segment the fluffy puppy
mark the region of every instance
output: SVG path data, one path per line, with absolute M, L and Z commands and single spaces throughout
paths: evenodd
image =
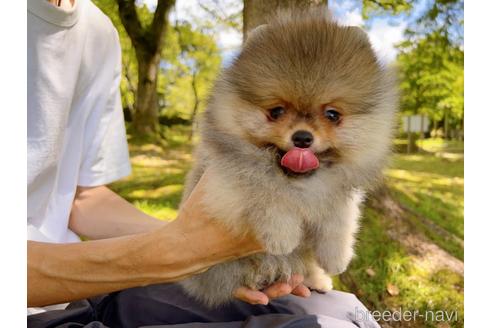
M 251 229 L 265 246 L 267 254 L 255 255 L 212 267 L 207 271 L 182 282 L 186 292 L 210 306 L 217 306 L 231 300 L 234 289 L 243 286 L 260 289 L 278 280 L 286 280 L 294 273 L 305 274 L 309 287 L 325 290 L 331 288 L 331 282 L 325 274 L 339 274 L 345 270 L 353 255 L 354 236 L 358 227 L 359 208 L 364 192 L 376 182 L 389 153 L 396 105 L 395 83 L 388 69 L 378 61 L 365 33 L 360 28 L 340 26 L 330 19 L 324 10 L 280 12 L 266 24 L 253 31 L 245 43 L 241 52 L 231 65 L 223 71 L 217 81 L 201 123 L 201 139 L 195 151 L 195 164 L 187 178 L 184 196 L 185 200 L 205 170 L 211 173 L 203 203 L 207 211 L 237 234 Z

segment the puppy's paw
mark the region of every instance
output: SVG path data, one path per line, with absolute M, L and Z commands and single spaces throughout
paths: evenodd
M 332 290 L 333 288 L 332 280 L 330 276 L 325 273 L 324 273 L 322 269 L 318 271 L 310 274 L 304 281 L 304 285 L 309 288 L 323 293 Z
M 337 275 L 343 273 L 347 268 L 353 256 L 353 251 L 351 247 L 340 249 L 333 249 L 325 251 L 319 250 L 317 255 L 319 263 L 324 270 L 330 275 Z

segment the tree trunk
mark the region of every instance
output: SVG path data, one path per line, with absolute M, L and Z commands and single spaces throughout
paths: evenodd
M 126 60 L 128 61 L 123 62 L 123 74 L 122 78 L 125 78 L 126 81 L 128 86 L 128 92 L 124 93 L 126 94 L 126 103 L 128 108 L 129 114 L 128 120 L 133 123 L 133 119 L 135 115 L 135 104 L 137 97 L 137 91 L 133 83 L 131 74 L 130 69 L 130 60 Z M 134 99 L 130 99 L 129 94 L 130 92 Z
M 410 154 L 412 150 L 412 141 L 411 124 L 411 116 L 407 116 L 407 154 Z
M 268 1 L 264 0 L 244 0 L 243 17 L 243 40 L 245 40 L 248 32 L 258 26 L 267 23 L 269 16 L 273 14 L 279 9 L 294 8 L 307 8 L 311 6 L 327 6 L 327 0 L 272 0 Z
M 449 110 L 445 109 L 444 120 L 444 139 L 446 140 L 448 139 L 449 129 L 448 111 Z
M 158 123 L 157 89 L 157 77 L 160 59 L 160 52 L 152 55 L 144 56 L 137 56 L 138 64 L 138 82 L 136 104 L 135 118 L 133 123 L 133 127 L 136 133 L 140 135 L 152 135 L 157 131 Z
M 138 65 L 138 81 L 135 114 L 133 125 L 134 132 L 139 135 L 154 138 L 158 129 L 157 83 L 157 79 L 162 48 L 164 43 L 166 26 L 168 26 L 168 16 L 170 9 L 175 5 L 175 0 L 158 0 L 151 24 L 145 27 L 140 22 L 135 5 L 135 0 L 116 0 L 118 4 L 119 16 L 136 52 Z

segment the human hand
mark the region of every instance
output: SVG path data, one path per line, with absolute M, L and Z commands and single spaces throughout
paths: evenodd
M 263 251 L 263 247 L 251 232 L 246 232 L 238 236 L 233 234 L 220 221 L 213 218 L 207 213 L 202 203 L 202 200 L 205 193 L 205 187 L 209 178 L 208 174 L 206 171 L 189 196 L 180 208 L 177 219 L 171 222 L 165 229 L 174 229 L 182 239 L 187 240 L 186 245 L 187 248 L 193 249 L 194 253 L 200 255 L 200 263 L 194 264 L 216 264 L 228 260 L 236 259 L 242 257 Z
M 271 285 L 261 291 L 252 289 L 245 287 L 240 287 L 234 291 L 234 297 L 245 302 L 252 304 L 258 304 L 267 305 L 270 300 L 291 294 L 302 297 L 309 297 L 311 294 L 310 290 L 303 284 L 304 277 L 299 274 L 293 274 L 288 282 L 278 282 Z

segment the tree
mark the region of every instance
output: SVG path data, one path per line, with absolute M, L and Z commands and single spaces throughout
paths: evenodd
M 220 51 L 214 36 L 215 26 L 208 22 L 204 23 L 197 18 L 191 18 L 191 21 L 177 21 L 167 27 L 165 39 L 165 47 L 162 47 L 157 78 L 157 112 L 161 135 L 163 126 L 177 124 L 189 124 L 195 115 L 205 107 L 205 99 L 212 84 L 220 68 L 221 60 Z M 133 122 L 135 117 L 138 79 L 138 64 L 135 49 L 121 21 L 117 2 L 113 0 L 92 0 L 112 21 L 119 34 L 122 51 L 122 78 L 120 86 L 126 121 Z M 153 10 L 147 7 L 145 3 L 137 2 L 136 11 L 142 25 L 149 26 L 153 18 Z M 136 134 L 134 128 L 132 133 Z
M 401 108 L 404 113 L 426 115 L 432 120 L 435 130 L 439 124 L 443 126 L 445 138 L 449 136 L 450 127 L 462 130 L 464 113 L 463 98 L 463 72 L 464 54 L 462 49 L 463 5 L 462 0 L 435 0 L 423 14 L 406 31 L 407 40 L 399 45 L 398 63 L 401 83 Z
M 161 68 L 163 73 L 159 77 L 161 81 L 158 94 L 160 101 L 164 108 L 162 115 L 163 120 L 173 119 L 190 122 L 194 119 L 195 115 L 205 107 L 205 99 L 219 71 L 221 62 L 220 52 L 214 37 L 204 32 L 200 29 L 194 28 L 191 23 L 185 21 L 175 22 L 175 27 L 169 30 L 169 39 L 168 44 L 163 52 L 163 57 Z
M 135 111 L 134 106 L 137 92 L 138 74 L 137 60 L 135 54 L 131 41 L 128 36 L 118 14 L 118 6 L 115 0 L 92 0 L 110 19 L 118 32 L 122 53 L 122 73 L 121 86 L 122 104 L 125 111 L 125 119 L 131 121 Z
M 367 19 L 370 16 L 374 15 L 391 13 L 392 14 L 398 14 L 402 12 L 408 12 L 413 6 L 414 1 L 398 0 L 387 1 L 383 0 L 362 0 L 362 13 L 363 17 Z
M 267 23 L 268 17 L 280 9 L 291 8 L 307 8 L 313 6 L 327 6 L 327 0 L 276 0 L 267 1 L 259 0 L 244 0 L 243 17 L 243 39 L 246 39 L 247 32 L 260 25 Z
M 218 53 L 218 49 L 214 40 L 210 37 L 198 31 L 193 30 L 189 23 L 184 23 L 175 27 L 179 37 L 180 50 L 181 49 L 179 58 L 187 74 L 191 76 L 191 87 L 193 94 L 193 108 L 191 114 L 192 121 L 195 117 L 203 97 L 201 84 L 210 85 L 218 72 L 220 61 L 220 57 Z
M 175 5 L 175 0 L 159 0 L 155 11 L 152 20 L 149 22 L 142 21 L 137 12 L 134 0 L 117 0 L 119 16 L 122 23 L 129 37 L 134 48 L 138 65 L 138 81 L 136 93 L 136 97 L 135 116 L 133 120 L 133 128 L 136 133 L 143 136 L 154 136 L 158 127 L 157 85 L 159 68 L 161 57 L 161 51 L 165 41 L 165 33 L 168 26 L 168 16 L 170 9 Z

